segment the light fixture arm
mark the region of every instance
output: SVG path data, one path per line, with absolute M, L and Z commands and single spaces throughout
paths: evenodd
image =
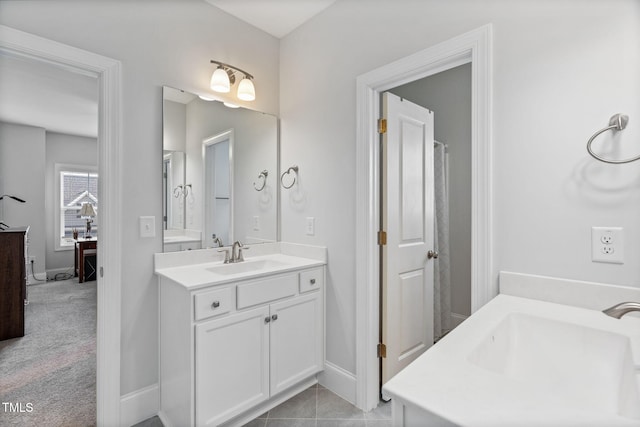
M 0 200 L 2 200 L 6 197 L 12 199 L 21 203 L 26 203 L 26 201 L 22 199 L 12 195 L 7 194 L 3 194 L 5 195 L 0 196 Z
M 253 76 L 247 72 L 239 68 L 232 66 L 228 64 L 213 60 L 210 60 L 210 63 L 216 64 L 226 70 L 228 73 L 230 69 L 232 72 L 236 71 L 242 73 L 245 77 L 249 79 L 253 79 Z M 233 73 L 230 76 L 231 79 L 231 76 Z

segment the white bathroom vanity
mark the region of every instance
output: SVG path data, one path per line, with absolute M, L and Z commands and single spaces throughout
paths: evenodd
M 383 392 L 392 398 L 393 426 L 432 426 L 516 427 L 563 426 L 640 426 L 640 319 L 637 313 L 630 313 L 619 319 L 608 316 L 601 310 L 624 301 L 640 301 L 640 289 L 503 272 L 500 277 L 500 294 L 384 385 Z
M 220 254 L 214 249 L 155 254 L 155 271 L 159 278 L 160 356 L 160 416 L 165 426 L 202 426 L 241 425 L 317 382 L 316 374 L 323 370 L 325 357 L 324 342 L 325 307 L 324 288 L 326 248 L 281 243 L 251 246 L 252 255 L 241 262 L 224 264 Z

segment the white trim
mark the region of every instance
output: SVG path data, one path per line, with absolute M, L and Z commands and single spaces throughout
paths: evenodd
M 202 143 L 202 155 L 203 175 L 206 179 L 203 179 L 203 194 L 207 193 L 207 162 L 206 151 L 208 147 L 225 141 L 229 141 L 229 189 L 230 199 L 229 240 L 225 245 L 230 245 L 235 241 L 234 230 L 234 203 L 232 203 L 234 195 L 234 146 L 235 130 L 231 128 L 204 139 Z M 210 230 L 206 224 L 207 214 L 207 210 L 212 202 L 211 197 L 207 194 L 204 199 L 202 210 L 202 218 L 204 224 L 202 236 L 202 247 L 214 246 L 212 242 L 209 242 Z
M 115 60 L 4 26 L 0 24 L 0 52 L 29 58 L 36 61 L 49 63 L 80 74 L 97 77 L 99 90 L 98 111 L 98 160 L 100 195 L 102 203 L 101 216 L 102 230 L 98 255 L 98 264 L 104 271 L 104 277 L 98 277 L 97 338 L 97 426 L 118 425 L 120 421 L 121 295 L 121 228 L 120 224 L 121 202 L 121 90 L 121 63 Z
M 325 370 L 319 374 L 319 384 L 348 401 L 355 404 L 356 400 L 357 379 L 355 375 L 330 362 L 325 361 Z
M 368 411 L 377 405 L 379 394 L 379 373 L 376 346 L 378 342 L 379 316 L 379 262 L 376 236 L 379 224 L 379 157 L 378 148 L 379 137 L 376 130 L 376 123 L 379 116 L 379 95 L 384 91 L 403 84 L 420 79 L 465 63 L 472 63 L 472 284 L 472 312 L 486 303 L 497 291 L 497 283 L 492 271 L 492 215 L 491 156 L 492 28 L 489 24 L 357 77 L 356 216 L 356 247 L 361 248 L 356 254 L 356 348 L 357 406 Z
M 157 383 L 124 395 L 121 399 L 121 412 L 119 425 L 124 426 L 131 426 L 150 418 L 158 414 L 160 403 L 160 393 L 159 386 Z

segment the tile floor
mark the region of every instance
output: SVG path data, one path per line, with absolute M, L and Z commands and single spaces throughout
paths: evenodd
M 245 425 L 245 427 L 391 427 L 391 405 L 387 403 L 382 403 L 373 411 L 366 413 L 362 411 L 322 386 L 316 385 L 304 391 Z
M 248 423 L 243 427 L 392 427 L 391 416 L 391 404 L 382 402 L 374 411 L 366 413 L 362 411 L 322 386 L 315 385 L 269 411 Z M 161 427 L 162 423 L 155 417 L 138 424 L 133 427 Z

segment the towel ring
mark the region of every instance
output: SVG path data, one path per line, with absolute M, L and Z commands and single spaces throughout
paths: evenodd
M 606 163 L 613 164 L 623 164 L 632 162 L 640 159 L 640 155 L 632 158 L 620 160 L 612 160 L 601 157 L 594 153 L 591 148 L 591 145 L 595 138 L 601 134 L 609 130 L 618 131 L 624 130 L 627 125 L 629 120 L 628 116 L 621 114 L 616 114 L 611 117 L 609 122 L 609 126 L 598 131 L 588 140 L 587 145 L 587 150 L 590 155 L 596 159 Z
M 287 171 L 283 172 L 280 178 L 281 184 L 285 189 L 289 189 L 293 187 L 293 185 L 295 185 L 298 172 L 299 169 L 297 165 L 295 165 L 288 168 Z M 293 178 L 293 182 L 288 186 L 284 184 L 283 180 L 284 176 L 290 174 L 292 171 L 295 172 L 295 176 Z
M 268 171 L 267 170 L 264 170 L 258 175 L 258 179 L 262 178 L 263 179 L 262 184 L 259 188 L 257 187 L 255 181 L 253 184 L 255 190 L 257 191 L 261 191 L 265 188 L 266 184 L 266 180 L 268 175 Z

